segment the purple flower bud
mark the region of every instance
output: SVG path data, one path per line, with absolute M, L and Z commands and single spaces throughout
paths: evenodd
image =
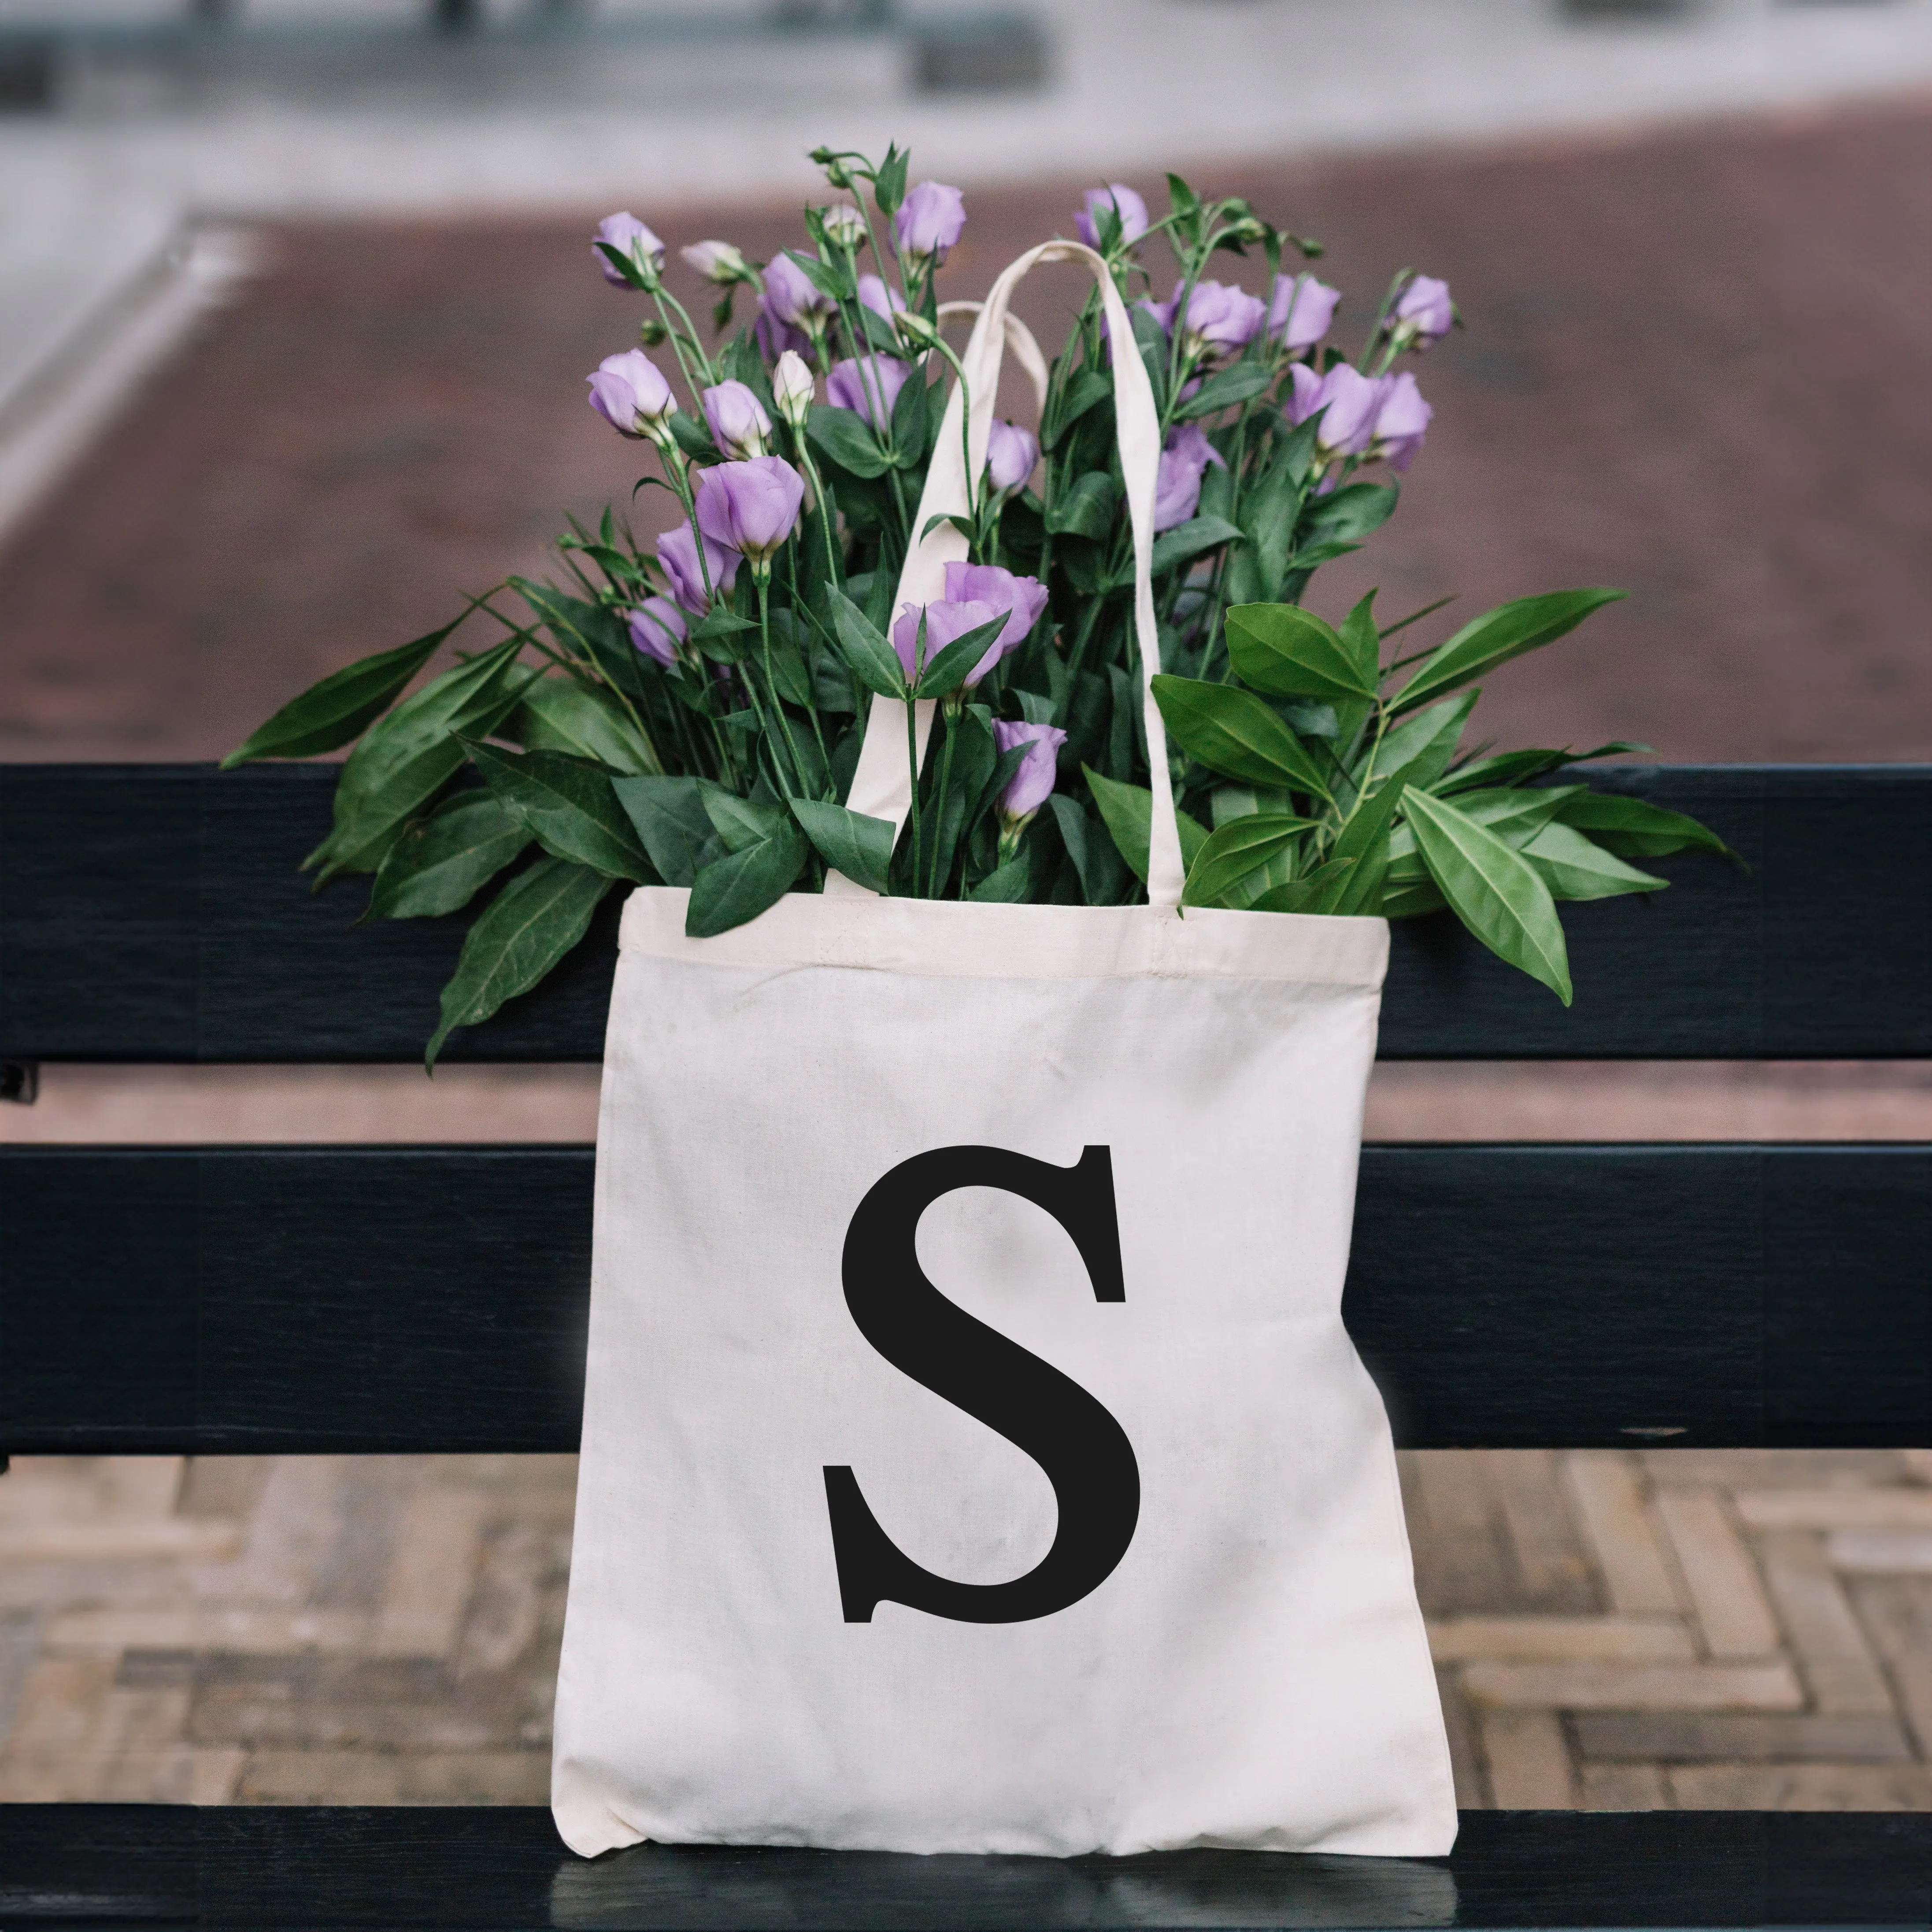
M 943 263 L 951 248 L 958 242 L 966 221 L 961 190 L 929 180 L 914 185 L 894 218 L 894 230 L 899 247 L 906 255 L 937 265 Z
M 778 317 L 772 310 L 769 295 L 760 296 L 758 316 L 754 326 L 754 340 L 763 358 L 773 362 L 788 350 L 802 356 L 809 352 L 812 346 L 810 338 L 804 331 Z
M 1319 376 L 1306 364 L 1296 364 L 1290 371 L 1293 389 L 1284 406 L 1289 422 L 1299 424 L 1320 411 L 1325 411 L 1318 435 L 1318 452 L 1326 460 L 1337 455 L 1360 455 L 1367 452 L 1374 436 L 1376 420 L 1388 388 L 1388 378 L 1368 379 L 1346 362 Z
M 660 596 L 649 598 L 627 614 L 627 628 L 634 646 L 643 654 L 668 668 L 676 664 L 677 646 L 686 639 L 688 629 L 682 614 L 670 599 Z
M 647 276 L 662 268 L 666 245 L 646 224 L 627 212 L 604 218 L 595 232 L 594 242 L 604 244 L 631 260 Z M 624 275 L 614 266 L 600 248 L 593 246 L 593 255 L 606 281 L 619 288 L 630 286 Z
M 702 471 L 697 482 L 696 513 L 700 529 L 709 539 L 739 551 L 752 563 L 755 574 L 762 575 L 772 556 L 791 535 L 798 521 L 804 494 L 803 480 L 791 466 L 777 457 L 768 456 L 748 460 L 725 463 Z
M 740 460 L 766 455 L 772 422 L 754 392 L 745 383 L 732 379 L 704 391 L 700 397 L 704 414 L 715 443 L 726 456 Z
M 892 629 L 892 640 L 909 681 L 916 679 L 920 665 L 930 663 L 942 650 L 972 630 L 1004 615 L 1000 608 L 987 601 L 949 598 L 934 601 L 924 606 L 925 632 L 922 658 L 918 656 L 921 607 L 906 602 Z M 964 683 L 975 682 L 1000 655 L 998 640 Z
M 632 350 L 605 358 L 588 380 L 590 406 L 626 436 L 640 437 L 661 431 L 668 418 L 676 411 L 676 400 L 666 378 L 641 350 Z
M 1182 352 L 1190 361 L 1204 357 L 1216 362 L 1235 356 L 1262 329 L 1268 310 L 1260 299 L 1234 286 L 1210 280 L 1198 281 L 1189 296 Z M 1165 304 L 1144 301 L 1139 305 L 1156 318 L 1165 332 L 1172 336 L 1183 285 L 1178 284 L 1174 295 Z
M 1405 473 L 1424 443 L 1426 429 L 1433 412 L 1431 406 L 1422 398 L 1413 374 L 1404 373 L 1390 380 L 1375 422 L 1372 452 L 1385 457 L 1395 471 Z
M 857 280 L 858 299 L 862 305 L 890 322 L 896 312 L 902 311 L 908 307 L 903 296 L 895 289 L 890 288 L 879 276 L 868 273 L 860 275 Z
M 806 327 L 812 320 L 833 313 L 837 304 L 823 293 L 790 256 L 781 252 L 764 270 L 764 302 L 772 315 L 780 322 L 800 327 Z
M 851 410 L 878 429 L 889 427 L 897 396 L 911 374 L 910 365 L 897 358 L 875 354 L 858 358 L 847 359 L 832 365 L 826 380 L 826 398 L 832 405 Z
M 1456 316 L 1448 284 L 1440 279 L 1419 275 L 1412 279 L 1396 303 L 1389 322 L 1389 330 L 1401 346 L 1420 351 L 1450 332 Z
M 1292 352 L 1305 350 L 1320 341 L 1331 325 L 1341 292 L 1310 277 L 1282 274 L 1276 277 L 1268 318 L 1268 333 Z
M 1007 620 L 990 650 L 964 681 L 968 686 L 976 685 L 1001 658 L 1019 648 L 1029 637 L 1046 607 L 1048 588 L 1034 577 L 1016 575 L 999 566 L 949 562 L 944 566 L 946 599 L 963 605 L 968 602 L 1007 614 Z
M 1022 488 L 1032 474 L 1040 454 L 1038 440 L 1031 432 L 1003 420 L 995 419 L 989 428 L 986 470 L 992 488 L 1003 496 Z
M 1000 810 L 1010 829 L 1031 818 L 1053 794 L 1056 781 L 1058 753 L 1066 741 L 1066 731 L 1052 725 L 1021 722 L 995 721 L 993 728 L 997 749 L 1003 753 L 1023 745 L 1026 753 L 1003 795 Z
M 731 590 L 741 559 L 736 550 L 722 548 L 707 536 L 703 544 L 703 568 L 700 565 L 698 538 L 687 521 L 659 536 L 656 548 L 656 557 L 670 581 L 673 596 L 682 610 L 700 618 L 709 612 L 711 598 L 706 590 L 706 573 L 708 570 L 710 591 L 721 596 Z
M 1073 216 L 1077 236 L 1088 246 L 1097 249 L 1101 247 L 1099 224 L 1104 212 L 1111 208 L 1118 212 L 1120 226 L 1119 245 L 1130 248 L 1146 234 L 1149 224 L 1148 213 L 1143 197 L 1127 185 L 1118 182 L 1086 191 L 1082 208 Z
M 1156 535 L 1191 520 L 1198 506 L 1204 470 L 1210 464 L 1226 467 L 1225 461 L 1196 422 L 1181 425 L 1170 435 L 1157 469 L 1154 528 Z

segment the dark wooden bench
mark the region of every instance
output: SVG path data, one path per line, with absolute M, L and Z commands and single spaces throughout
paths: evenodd
M 1932 1819 L 1874 1814 L 1470 1813 L 1450 1860 L 1398 1863 L 1204 1852 L 1066 1862 L 646 1846 L 589 1864 L 563 1850 L 542 1810 L 30 1806 L 0 1808 L 0 1925 L 632 1927 L 1914 1926 L 1932 1922 Z M 32 1454 L 558 1450 L 576 1445 L 593 1164 L 590 1148 L 13 1148 L 0 1150 L 0 1450 Z M 1420 1446 L 1932 1446 L 1932 1148 L 1916 1145 L 1380 1145 L 1366 1150 L 1347 1316 L 1406 1444 Z M 324 769 L 0 768 L 0 1051 L 17 1061 L 373 1063 L 416 1058 L 458 935 L 423 923 L 350 931 L 354 889 L 312 898 L 290 867 L 326 825 L 332 775 Z M 1383 1056 L 1402 1060 L 1932 1058 L 1932 768 L 1628 769 L 1615 784 L 1705 819 L 1751 864 L 1663 862 L 1682 884 L 1654 899 L 1573 908 L 1573 1012 L 1435 921 L 1399 929 L 1384 1023 Z M 609 918 L 584 957 L 451 1058 L 588 1062 L 598 1057 L 612 951 Z

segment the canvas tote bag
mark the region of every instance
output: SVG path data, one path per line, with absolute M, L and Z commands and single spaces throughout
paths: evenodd
M 1426 1857 L 1451 1847 L 1456 1817 L 1445 1736 L 1412 1578 L 1388 1420 L 1339 1317 L 1388 930 L 1382 920 L 1178 909 L 1184 876 L 1172 799 L 1156 780 L 1148 904 L 1115 908 L 878 899 L 838 878 L 716 938 L 686 938 L 684 890 L 640 888 L 625 908 L 602 1094 L 588 1372 L 574 1546 L 556 1710 L 554 1813 L 566 1842 L 589 1855 L 640 1840 L 1062 1856 L 1207 1846 Z M 982 465 L 1012 284 L 1038 260 L 1078 260 L 1096 276 L 1111 333 L 1144 676 L 1156 666 L 1149 566 L 1158 429 L 1150 386 L 1121 302 L 1098 255 L 1055 242 L 1022 256 L 988 296 L 967 350 L 974 466 Z M 904 710 L 877 699 L 850 802 L 897 822 L 909 802 Z M 915 527 L 966 501 L 956 386 Z M 902 596 L 932 598 L 963 541 L 943 526 L 908 560 Z M 1150 698 L 1144 723 L 1155 773 L 1167 770 L 1162 722 Z

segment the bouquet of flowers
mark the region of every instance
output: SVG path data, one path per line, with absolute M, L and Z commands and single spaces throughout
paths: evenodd
M 688 887 L 688 932 L 714 935 L 839 872 L 874 892 L 999 903 L 1129 904 L 1143 893 L 1154 782 L 1173 786 L 1187 870 L 1184 906 L 1400 918 L 1448 909 L 1492 950 L 1570 1000 L 1560 901 L 1657 890 L 1666 883 L 1630 860 L 1721 844 L 1694 820 L 1552 776 L 1635 746 L 1496 752 L 1462 741 L 1486 673 L 1564 635 L 1620 592 L 1592 588 L 1530 596 L 1474 618 L 1433 647 L 1408 650 L 1412 628 L 1441 605 L 1382 622 L 1372 595 L 1325 618 L 1309 602 L 1318 567 L 1360 546 L 1392 514 L 1432 415 L 1402 358 L 1424 352 L 1459 322 L 1445 283 L 1404 270 L 1389 284 L 1354 358 L 1328 340 L 1341 296 L 1308 268 L 1320 246 L 1264 220 L 1242 200 L 1204 200 L 1175 176 L 1160 219 L 1123 184 L 1090 190 L 1072 222 L 1133 307 L 1162 430 L 1152 555 L 1169 770 L 1150 773 L 1132 626 L 1133 566 L 1099 300 L 1090 295 L 1050 367 L 1017 323 L 1018 350 L 1044 395 L 1038 430 L 996 422 L 958 526 L 968 557 L 946 565 L 944 597 L 893 608 L 950 385 L 964 379 L 938 276 L 966 221 L 958 189 L 909 178 L 907 154 L 815 152 L 832 198 L 804 212 L 806 245 L 760 263 L 716 239 L 680 251 L 718 292 L 709 340 L 664 280 L 664 242 L 629 213 L 600 224 L 593 255 L 609 284 L 645 299 L 640 346 L 608 357 L 589 379 L 590 406 L 653 458 L 680 516 L 648 553 L 614 512 L 560 540 L 562 581 L 509 579 L 429 635 L 337 672 L 284 706 L 224 762 L 316 756 L 346 746 L 329 836 L 305 862 L 318 879 L 372 873 L 371 916 L 443 916 L 491 894 L 470 928 L 426 1056 L 536 984 L 583 938 L 600 900 L 619 881 Z M 913 797 L 904 832 L 845 804 L 874 696 L 903 704 Z M 459 625 L 475 617 L 504 634 L 410 691 Z M 1260 293 L 1208 275 L 1222 254 L 1264 263 Z M 1156 301 L 1146 256 L 1157 242 L 1175 264 L 1171 294 Z M 923 758 L 911 725 L 918 700 L 936 701 Z M 740 292 L 756 300 L 752 322 L 728 334 Z

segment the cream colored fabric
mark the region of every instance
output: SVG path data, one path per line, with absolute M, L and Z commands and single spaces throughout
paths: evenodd
M 1144 721 L 1152 770 L 1166 771 L 1165 728 L 1150 688 L 1160 664 L 1150 577 L 1154 504 L 1161 444 L 1157 410 L 1126 310 L 1102 256 L 1081 243 L 1055 240 L 1025 252 L 1001 274 L 986 298 L 961 360 L 971 404 L 965 447 L 962 447 L 959 385 L 950 394 L 913 528 L 920 532 L 903 566 L 892 610 L 943 597 L 945 564 L 967 559 L 967 538 L 950 524 L 928 528 L 934 518 L 968 510 L 968 460 L 975 478 L 983 472 L 1013 287 L 1040 262 L 1079 262 L 1092 272 L 1101 296 L 1112 358 L 1119 447 L 1133 542 L 1136 634 L 1142 669 Z M 910 810 L 911 794 L 904 706 L 898 700 L 874 696 L 848 803 L 853 810 L 902 826 Z M 1154 905 L 1178 905 L 1185 877 L 1173 802 L 1168 786 L 1154 785 L 1148 897 Z M 932 700 L 914 703 L 916 755 L 922 764 L 932 721 Z M 836 873 L 826 880 L 828 896 L 863 895 L 866 889 Z

